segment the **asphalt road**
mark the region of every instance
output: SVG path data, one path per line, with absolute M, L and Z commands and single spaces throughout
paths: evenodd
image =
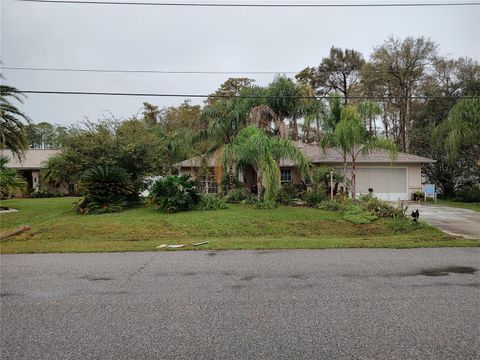
M 95 254 L 1 255 L 1 359 L 457 359 L 480 359 L 480 249 L 458 249 L 277 251 L 173 252 Z

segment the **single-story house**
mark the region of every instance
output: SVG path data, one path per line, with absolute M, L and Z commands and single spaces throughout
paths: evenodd
M 6 156 L 9 160 L 6 167 L 16 169 L 19 175 L 27 181 L 27 189 L 26 194 L 42 186 L 42 188 L 55 192 L 64 194 L 68 194 L 68 187 L 65 185 L 61 185 L 57 187 L 49 186 L 41 183 L 40 171 L 46 161 L 51 157 L 59 153 L 59 150 L 51 149 L 29 149 L 24 152 L 24 158 L 20 159 L 12 154 L 11 150 L 0 150 L 0 154 Z
M 377 150 L 365 155 L 359 154 L 356 163 L 356 188 L 358 194 L 367 193 L 369 188 L 373 189 L 375 196 L 385 200 L 410 200 L 414 192 L 422 190 L 422 175 L 421 168 L 422 164 L 434 163 L 435 160 L 411 154 L 399 152 L 396 159 L 392 160 L 390 154 L 384 150 Z M 209 168 L 208 176 L 202 176 L 201 180 L 206 192 L 218 192 L 218 185 L 214 178 L 215 161 L 212 157 L 202 162 L 202 157 L 196 157 L 173 164 L 180 175 L 188 174 L 195 176 L 200 173 L 199 169 Z M 297 147 L 303 152 L 313 165 L 335 168 L 342 172 L 343 166 L 343 159 L 340 153 L 332 148 L 321 149 L 317 144 L 308 144 L 297 142 Z M 300 183 L 302 179 L 301 173 L 294 163 L 288 159 L 282 159 L 280 163 L 280 181 L 282 185 Z M 252 189 L 256 183 L 256 175 L 252 168 L 239 175 L 239 179 L 247 188 Z M 349 163 L 347 176 L 350 176 L 351 164 Z

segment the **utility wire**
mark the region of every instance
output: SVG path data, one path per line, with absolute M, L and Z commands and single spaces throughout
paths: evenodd
M 64 68 L 42 67 L 15 67 L 5 66 L 1 69 L 9 70 L 32 71 L 57 72 L 81 72 L 104 73 L 123 73 L 146 74 L 186 74 L 190 75 L 201 74 L 215 74 L 238 75 L 265 75 L 288 74 L 298 74 L 303 70 L 297 71 L 220 71 L 198 70 L 170 70 L 126 69 L 104 69 L 82 68 Z M 379 69 L 372 69 L 371 72 L 378 73 L 388 73 L 391 71 Z M 345 69 L 337 69 L 329 71 L 327 73 L 335 73 L 345 71 Z M 436 64 L 424 64 L 424 66 L 433 66 Z M 327 72 L 326 70 L 321 72 Z M 316 70 L 315 66 L 313 69 Z
M 171 97 L 194 98 L 229 98 L 264 99 L 278 98 L 319 99 L 328 99 L 329 95 L 313 96 L 250 96 L 238 95 L 234 96 L 222 95 L 216 95 L 212 94 L 208 95 L 200 94 L 183 94 L 161 93 L 132 93 L 110 92 L 64 91 L 31 90 L 30 90 L 20 90 L 19 93 L 30 94 L 71 95 L 90 95 L 113 96 L 125 96 L 148 97 Z M 395 96 L 387 96 L 389 97 L 381 96 L 376 97 L 374 96 L 348 96 L 347 99 L 373 99 L 378 100 L 401 99 L 424 99 L 428 100 L 437 99 L 449 99 L 472 98 L 480 98 L 480 96 L 413 96 L 409 97 Z M 340 98 L 346 98 L 343 96 L 337 96 Z
M 159 6 L 182 7 L 270 7 L 281 7 L 290 8 L 294 7 L 301 8 L 324 7 L 421 7 L 444 6 L 465 6 L 480 5 L 480 2 L 440 2 L 434 3 L 424 2 L 410 3 L 406 2 L 392 3 L 343 3 L 339 4 L 329 3 L 305 3 L 301 4 L 291 3 L 255 3 L 216 3 L 200 2 L 196 3 L 192 2 L 133 2 L 127 1 L 123 2 L 117 1 L 88 1 L 82 0 L 78 1 L 72 0 L 14 0 L 12 1 L 22 2 L 71 4 L 104 5 L 122 5 L 145 6 Z
M 59 68 L 25 67 L 2 67 L 2 69 L 9 70 L 41 71 L 64 72 L 82 72 L 105 73 L 134 73 L 157 74 L 242 74 L 246 75 L 251 74 L 270 74 L 268 75 L 277 74 L 295 74 L 299 71 L 290 71 L 286 72 L 282 71 L 274 72 L 276 71 L 199 71 L 191 70 L 193 71 L 169 70 L 153 70 L 131 69 L 133 70 L 125 69 L 102 69 L 80 68 Z

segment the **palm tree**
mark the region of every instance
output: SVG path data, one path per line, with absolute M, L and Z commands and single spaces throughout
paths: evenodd
M 329 111 L 324 118 L 322 126 L 324 132 L 319 144 L 322 150 L 325 152 L 326 148 L 329 147 L 341 155 L 343 162 L 343 182 L 344 190 L 347 191 L 347 167 L 348 163 L 347 161 L 348 153 L 347 146 L 342 146 L 339 139 L 335 136 L 335 131 L 337 126 L 342 119 L 343 107 L 338 93 L 331 93 L 328 98 L 328 109 Z
M 283 123 L 285 119 L 289 118 L 289 130 L 291 138 L 295 141 L 298 140 L 298 126 L 297 119 L 302 117 L 304 112 L 304 105 L 301 96 L 305 96 L 309 92 L 307 86 L 295 84 L 291 79 L 285 76 L 276 76 L 273 82 L 268 86 L 268 106 L 274 111 L 277 116 L 276 122 Z
M 476 98 L 470 99 L 463 99 L 456 103 L 454 107 L 450 111 L 447 120 L 441 125 L 447 130 L 447 134 L 445 146 L 447 153 L 452 160 L 455 160 L 462 148 L 471 147 L 479 153 L 480 149 L 480 99 Z
M 246 114 L 241 108 L 236 100 L 228 99 L 222 99 L 216 101 L 214 104 L 206 106 L 202 112 L 201 117 L 208 122 L 208 128 L 199 131 L 198 137 L 202 139 L 208 139 L 212 143 L 210 151 L 211 152 L 216 150 L 223 145 L 230 143 L 239 132 L 242 129 L 246 126 Z
M 351 192 L 352 198 L 356 198 L 356 160 L 360 154 L 367 154 L 376 149 L 388 150 L 393 160 L 396 156 L 397 150 L 395 143 L 387 139 L 383 139 L 372 136 L 367 136 L 367 130 L 365 125 L 358 115 L 357 109 L 353 106 L 349 105 L 342 110 L 342 116 L 340 121 L 335 128 L 332 139 L 334 144 L 344 156 L 344 177 L 346 174 L 346 165 L 349 160 L 351 163 L 351 179 L 352 187 Z
M 8 196 L 8 195 L 23 191 L 26 189 L 27 185 L 26 181 L 19 177 L 17 173 L 14 169 L 10 169 L 5 166 L 9 161 L 8 157 L 4 155 L 0 155 L 0 200 Z
M 19 110 L 13 105 L 9 98 L 22 102 L 22 95 L 20 91 L 13 87 L 4 85 L 0 85 L 0 149 L 10 149 L 13 153 L 19 157 L 23 157 L 23 152 L 28 146 L 24 126 L 22 119 L 28 122 L 28 118 Z
M 199 141 L 206 140 L 210 143 L 205 155 L 215 157 L 216 168 L 215 175 L 217 183 L 221 182 L 223 174 L 223 169 L 226 169 L 229 177 L 229 184 L 233 181 L 232 164 L 228 164 L 222 168 L 220 160 L 220 154 L 223 147 L 231 142 L 246 125 L 246 112 L 242 105 L 235 99 L 220 99 L 205 107 L 201 114 L 201 119 L 208 123 L 208 127 L 197 132 L 194 141 Z
M 257 175 L 257 197 L 260 201 L 264 189 L 264 201 L 269 206 L 273 206 L 280 186 L 280 171 L 278 163 L 281 159 L 287 158 L 297 163 L 303 174 L 307 174 L 310 165 L 308 160 L 305 156 L 290 140 L 282 138 L 277 138 L 269 135 L 263 130 L 253 126 L 249 126 L 241 130 L 236 138 L 229 144 L 223 147 L 221 157 L 223 166 L 234 163 L 238 170 L 244 170 L 249 167 L 253 167 Z

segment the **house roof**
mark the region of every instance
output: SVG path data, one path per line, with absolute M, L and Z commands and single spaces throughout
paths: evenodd
M 7 167 L 16 169 L 25 170 L 38 170 L 42 168 L 45 161 L 52 156 L 58 154 L 61 150 L 47 149 L 32 149 L 24 151 L 25 157 L 21 160 L 14 156 L 10 150 L 0 150 L 0 154 L 7 156 L 9 158 L 9 162 L 7 163 Z
M 428 158 L 402 152 L 398 152 L 396 157 L 393 161 L 388 151 L 384 150 L 376 150 L 366 154 L 359 154 L 357 160 L 357 164 L 368 163 L 419 163 L 434 163 L 435 160 Z M 303 152 L 312 163 L 316 164 L 331 163 L 336 163 L 343 164 L 343 159 L 341 154 L 334 148 L 328 148 L 322 149 L 316 144 L 307 144 L 299 142 L 295 142 L 296 146 Z M 193 158 L 182 161 L 172 165 L 177 168 L 186 167 L 199 167 L 201 163 L 202 157 L 198 156 Z M 296 164 L 289 159 L 282 159 L 280 162 L 280 166 L 293 166 Z M 206 160 L 209 167 L 215 167 L 215 160 L 213 156 Z
M 375 150 L 365 154 L 359 154 L 357 158 L 357 163 L 434 163 L 435 160 L 428 158 L 402 152 L 398 152 L 396 158 L 392 159 L 389 152 L 385 150 Z M 322 149 L 316 144 L 308 144 L 297 142 L 296 144 L 312 163 L 343 163 L 342 155 L 334 148 L 328 148 Z

